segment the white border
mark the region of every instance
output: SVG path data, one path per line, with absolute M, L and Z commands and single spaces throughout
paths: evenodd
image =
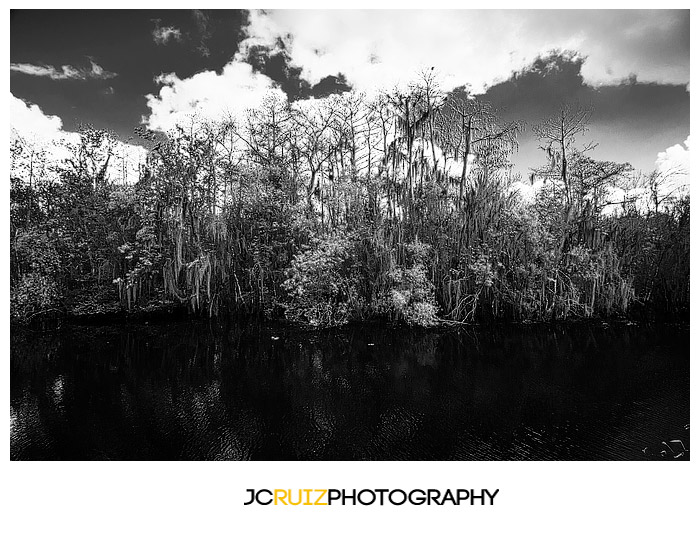
M 486 534 L 589 535 L 593 534 L 668 535 L 697 533 L 697 471 L 700 455 L 685 463 L 621 462 L 242 462 L 236 463 L 178 462 L 9 462 L 9 441 L 5 442 L 2 478 L 5 495 L 0 512 L 6 534 L 136 535 L 205 534 L 391 534 Z M 246 488 L 273 488 L 478 488 L 501 489 L 494 507 L 412 506 L 390 507 L 243 507 Z M 411 2 L 390 3 L 359 0 L 343 7 L 412 7 L 448 8 L 485 7 L 454 1 L 435 1 L 426 6 Z M 689 2 L 593 2 L 586 2 L 585 8 L 689 8 Z M 1 331 L 9 358 L 9 245 L 6 240 L 4 251 L 2 301 L 7 309 Z M 492 1 L 488 8 L 562 8 L 561 2 L 519 3 Z M 203 2 L 198 8 L 252 7 L 254 3 Z M 691 359 L 698 359 L 698 334 L 691 328 Z M 149 2 L 148 8 L 181 8 L 181 2 Z M 691 11 L 691 56 L 695 58 L 695 16 L 696 10 Z M 18 7 L 58 7 L 47 2 L 12 2 Z M 6 361 L 2 383 L 6 401 L 9 397 L 9 367 Z M 95 2 L 64 2 L 61 7 L 96 8 Z M 297 2 L 293 7 L 336 7 L 316 2 Z M 695 304 L 697 277 L 695 268 L 691 274 L 692 300 Z M 696 140 L 696 108 L 692 106 L 691 133 Z M 263 7 L 291 7 L 288 3 L 270 0 Z M 120 2 L 119 8 L 143 7 L 140 2 Z M 5 208 L 9 206 L 9 188 L 1 189 Z M 692 266 L 698 267 L 695 243 L 691 252 Z M 2 224 L 5 238 L 9 234 L 7 212 Z M 692 391 L 696 393 L 697 380 L 693 364 Z M 697 315 L 692 307 L 691 327 L 697 326 Z M 691 434 L 696 441 L 696 419 L 692 419 Z M 696 404 L 691 404 L 691 417 L 697 416 Z M 9 16 L 5 26 L 9 39 Z

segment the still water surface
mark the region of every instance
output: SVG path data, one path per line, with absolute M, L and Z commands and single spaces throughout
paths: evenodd
M 138 326 L 71 326 L 58 332 L 39 334 L 14 330 L 11 336 L 11 459 L 142 459 L 426 460 L 576 460 L 689 459 L 689 333 L 687 327 L 594 326 L 477 328 L 445 332 L 367 327 L 310 333 L 277 326 L 222 326 L 202 321 Z

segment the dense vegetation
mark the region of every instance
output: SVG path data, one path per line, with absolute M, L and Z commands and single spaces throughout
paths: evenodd
M 354 320 L 379 319 L 426 326 L 441 322 L 518 321 L 659 314 L 687 315 L 689 300 L 689 196 L 665 196 L 662 176 L 637 174 L 626 164 L 596 160 L 581 139 L 590 121 L 590 110 L 565 103 L 560 112 L 536 125 L 502 121 L 494 108 L 460 89 L 444 94 L 429 71 L 408 89 L 370 98 L 354 93 L 291 104 L 273 94 L 243 119 L 215 122 L 194 120 L 167 135 L 140 130 L 150 153 L 136 183 L 105 179 L 115 142 L 108 133 L 84 128 L 67 161 L 53 165 L 42 149 L 14 136 L 11 148 L 11 314 L 14 321 L 117 310 L 132 311 L 176 305 L 186 307 L 194 314 L 212 316 L 243 313 L 287 318 L 316 326 L 340 325 Z M 513 174 L 511 158 L 520 136 L 536 135 L 543 150 L 542 166 L 525 179 Z M 517 186 L 523 180 L 541 185 L 533 201 L 522 198 Z M 611 197 L 613 190 L 626 192 L 622 200 Z

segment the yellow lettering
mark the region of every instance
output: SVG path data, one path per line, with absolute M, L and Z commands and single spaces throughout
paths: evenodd
M 292 505 L 300 505 L 302 501 L 302 490 L 297 490 L 298 492 L 298 501 L 293 503 L 292 498 L 292 490 L 290 489 L 288 490 L 289 504 Z
M 314 503 L 314 505 L 326 505 L 329 503 L 325 502 L 320 502 L 327 493 L 327 489 L 316 489 L 313 491 L 320 492 L 322 493 Z
M 275 489 L 274 492 L 274 504 L 277 505 L 279 500 L 281 504 L 287 505 L 288 504 L 284 501 L 287 497 L 287 490 L 279 489 Z
M 306 494 L 306 500 L 304 503 L 304 505 L 312 505 L 312 503 L 310 501 L 310 492 L 314 490 L 310 489 L 305 489 L 303 490 Z

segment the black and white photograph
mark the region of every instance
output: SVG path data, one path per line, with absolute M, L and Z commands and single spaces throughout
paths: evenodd
M 106 9 L 14 9 L 10 11 L 9 308 L 10 461 L 25 461 L 526 461 L 645 462 L 638 471 L 662 461 L 690 461 L 690 9 L 495 9 L 112 9 Z

